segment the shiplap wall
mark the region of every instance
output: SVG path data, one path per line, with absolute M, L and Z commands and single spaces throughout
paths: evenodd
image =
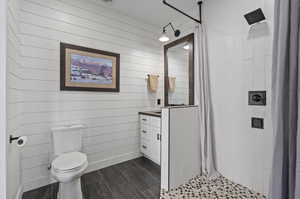
M 169 104 L 189 104 L 189 64 L 189 56 L 188 51 L 180 47 L 176 47 L 180 49 L 172 49 L 168 51 L 168 73 L 170 77 L 176 77 L 175 86 L 175 91 L 173 92 L 169 92 Z
M 16 93 L 20 92 L 20 87 L 22 83 L 22 79 L 19 70 L 19 62 L 20 42 L 18 37 L 19 29 L 19 21 L 18 23 L 20 3 L 19 0 L 8 0 L 7 19 L 7 76 L 7 134 L 7 138 L 10 135 L 18 136 L 20 132 L 18 131 L 20 124 L 20 118 L 22 114 L 22 107 L 15 101 L 14 97 Z M 8 191 L 7 198 L 10 199 L 15 199 L 17 192 L 22 188 L 20 176 L 21 176 L 20 163 L 20 155 L 19 150 L 14 143 L 7 146 L 7 193 Z
M 145 24 L 114 11 L 103 7 L 96 3 L 86 0 L 22 0 L 22 5 L 20 13 L 20 72 L 23 82 L 14 94 L 17 106 L 22 107 L 21 119 L 19 128 L 28 138 L 28 145 L 22 149 L 22 177 L 25 191 L 45 185 L 52 182 L 47 167 L 51 160 L 52 153 L 51 132 L 50 128 L 53 126 L 76 123 L 81 123 L 87 126 L 84 135 L 84 151 L 88 156 L 89 166 L 88 171 L 94 170 L 140 156 L 139 149 L 138 118 L 138 111 L 153 109 L 156 105 L 156 98 L 161 98 L 162 82 L 160 78 L 160 90 L 156 93 L 148 92 L 146 79 L 146 74 L 158 74 L 162 77 L 163 67 L 162 63 L 161 44 L 157 42 L 157 35 L 152 33 L 158 28 Z M 121 57 L 120 93 L 82 92 L 59 91 L 59 42 L 69 43 L 102 50 L 120 53 Z

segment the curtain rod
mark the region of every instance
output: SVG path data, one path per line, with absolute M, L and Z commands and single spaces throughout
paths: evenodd
M 167 2 L 165 1 L 167 0 L 163 0 L 163 3 L 173 9 L 189 18 L 195 21 L 196 21 L 196 22 L 201 24 L 202 20 L 201 13 L 201 9 L 202 1 L 200 1 L 198 2 L 199 8 L 200 20 L 196 19 L 193 17 L 187 14 L 183 11 L 175 7 Z

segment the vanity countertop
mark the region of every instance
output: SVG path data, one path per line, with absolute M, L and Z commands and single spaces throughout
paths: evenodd
M 139 114 L 144 115 L 152 116 L 157 117 L 161 117 L 161 110 L 155 110 L 153 111 L 145 111 L 139 112 Z

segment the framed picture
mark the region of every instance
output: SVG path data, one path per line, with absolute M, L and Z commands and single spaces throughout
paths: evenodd
M 60 45 L 60 90 L 81 91 L 91 91 L 114 92 L 119 92 L 120 72 L 120 54 L 94 49 L 62 43 Z

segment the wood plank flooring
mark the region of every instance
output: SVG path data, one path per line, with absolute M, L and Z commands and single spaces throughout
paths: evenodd
M 160 191 L 160 167 L 146 158 L 142 157 L 137 159 L 132 160 L 83 175 L 81 179 L 83 195 L 84 199 L 159 199 Z M 57 183 L 24 193 L 23 199 L 57 199 L 58 184 Z

